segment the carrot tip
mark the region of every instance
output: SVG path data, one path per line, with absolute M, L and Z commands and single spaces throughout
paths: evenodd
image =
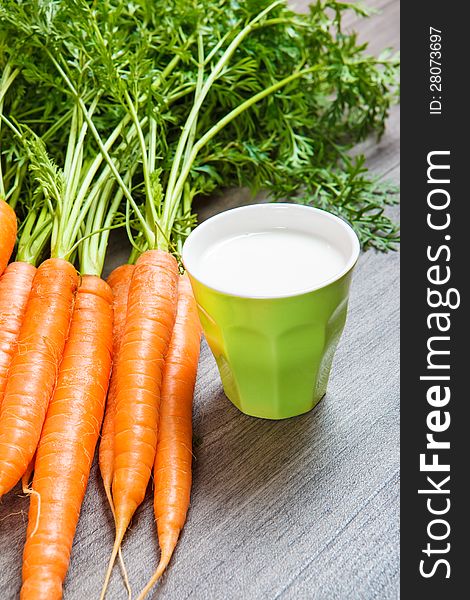
M 127 571 L 123 557 L 121 546 L 118 553 L 120 565 L 124 582 L 128 595 L 129 600 L 133 599 L 132 598 L 132 591 L 129 580 Z
M 120 528 L 116 533 L 114 544 L 111 556 L 109 562 L 100 596 L 100 600 L 104 600 L 107 590 L 112 572 L 116 559 L 118 555 L 125 532 L 127 528 Z
M 129 599 L 133 598 L 132 597 L 132 592 L 130 584 L 126 567 L 124 561 L 121 547 L 119 547 L 118 554 L 121 571 L 123 576 L 124 582 L 128 595 Z M 106 495 L 113 517 L 114 521 L 116 521 L 114 504 L 113 500 L 110 485 L 104 484 L 105 491 Z
M 165 571 L 172 557 L 176 545 L 177 537 L 174 544 L 174 545 L 169 546 L 166 550 L 162 551 L 160 561 L 154 574 L 140 593 L 137 600 L 144 600 L 147 596 L 153 587 L 158 581 L 161 577 Z
M 113 500 L 110 486 L 106 484 L 104 484 L 105 493 L 108 501 L 108 503 L 112 513 L 114 521 L 115 521 L 115 513 L 114 502 Z
M 36 533 L 38 529 L 39 525 L 41 510 L 41 497 L 40 493 L 35 490 L 31 487 L 30 488 L 26 482 L 26 486 L 24 480 L 21 481 L 23 486 L 22 490 L 24 494 L 30 495 L 36 497 L 38 505 L 37 506 L 37 512 L 35 525 L 32 531 L 28 536 L 28 538 L 33 537 Z

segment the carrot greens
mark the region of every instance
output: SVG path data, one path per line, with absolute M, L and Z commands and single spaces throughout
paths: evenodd
M 371 176 L 364 167 L 364 157 L 351 158 L 349 150 L 372 133 L 382 135 L 390 106 L 396 98 L 398 58 L 387 51 L 374 58 L 342 24 L 344 13 L 350 10 L 365 18 L 367 12 L 356 4 L 324 0 L 311 4 L 308 14 L 296 14 L 284 1 L 253 0 L 245 3 L 209 0 L 157 2 L 146 0 L 125 4 L 117 0 L 97 3 L 80 0 L 61 2 L 31 0 L 20 3 L 4 1 L 0 18 L 42 57 L 37 67 L 22 65 L 31 81 L 47 81 L 75 99 L 109 169 L 120 188 L 128 217 L 127 225 L 137 252 L 156 247 L 177 252 L 195 221 L 192 212 L 193 200 L 230 186 L 249 186 L 253 192 L 266 189 L 273 200 L 288 200 L 320 206 L 351 221 L 364 247 L 373 246 L 383 251 L 394 247 L 398 240 L 397 227 L 384 212 L 387 204 L 395 201 L 389 187 Z M 123 179 L 133 163 L 125 160 L 118 165 L 106 147 L 111 125 L 120 127 L 120 135 L 132 145 L 138 158 L 132 192 Z M 89 114 L 94 103 L 97 115 Z

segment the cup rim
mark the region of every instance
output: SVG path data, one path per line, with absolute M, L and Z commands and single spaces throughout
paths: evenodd
M 181 255 L 184 268 L 190 276 L 205 287 L 223 295 L 254 300 L 274 300 L 299 296 L 323 289 L 339 280 L 353 269 L 359 257 L 361 248 L 358 236 L 347 221 L 325 210 L 310 206 L 284 202 L 269 202 L 267 203 L 251 204 L 226 210 L 216 214 L 199 224 L 189 235 L 184 242 Z M 331 220 L 339 224 L 352 242 L 352 252 L 344 267 L 335 275 L 317 285 L 287 293 L 274 295 L 254 295 L 230 292 L 206 283 L 200 277 L 195 275 L 191 267 L 191 259 L 189 255 L 193 239 L 202 233 L 207 226 L 219 220 L 226 219 L 228 214 L 258 210 L 271 210 L 279 207 L 285 207 L 289 210 L 304 211 L 320 213 L 323 217 Z

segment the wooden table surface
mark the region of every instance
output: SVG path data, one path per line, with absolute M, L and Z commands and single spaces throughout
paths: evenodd
M 189 516 L 173 560 L 154 597 L 203 600 L 256 599 L 386 600 L 399 597 L 399 254 L 368 252 L 361 256 L 354 276 L 347 324 L 335 358 L 328 393 L 312 413 L 286 421 L 272 422 L 251 418 L 240 413 L 224 395 L 213 357 L 203 342 L 194 407 L 194 433 L 200 443 L 195 450 L 194 481 Z M 74 543 L 64 596 L 66 600 L 97 599 L 112 545 L 113 529 L 95 460 Z M 7 600 L 18 597 L 28 501 L 17 489 L 0 503 L 0 599 Z M 137 512 L 122 549 L 135 593 L 139 591 L 152 573 L 159 557 L 152 507 L 151 491 Z M 367 4 L 382 11 L 368 21 L 350 22 L 375 53 L 387 46 L 399 47 L 399 0 L 368 0 Z M 386 133 L 379 144 L 373 141 L 364 145 L 373 172 L 399 182 L 399 113 L 397 107 L 392 111 Z M 245 192 L 235 191 L 200 209 L 201 219 L 230 206 L 251 202 Z M 120 574 L 116 567 L 107 596 L 113 600 L 126 597 Z M 109 268 L 125 261 L 127 250 L 118 240 L 112 247 Z

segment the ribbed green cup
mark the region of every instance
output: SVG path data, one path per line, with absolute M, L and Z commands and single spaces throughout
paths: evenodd
M 304 413 L 312 409 L 326 392 L 333 357 L 345 323 L 350 282 L 353 268 L 359 253 L 357 237 L 348 225 L 325 211 L 296 205 L 284 204 L 269 204 L 245 207 L 227 212 L 208 220 L 191 234 L 183 249 L 183 260 L 188 271 L 199 309 L 199 314 L 206 338 L 217 362 L 226 396 L 244 413 L 252 416 L 270 419 L 283 419 Z M 303 220 L 307 217 L 332 220 L 339 233 L 343 232 L 350 245 L 349 260 L 345 260 L 345 268 L 337 278 L 316 289 L 293 295 L 273 298 L 252 298 L 227 293 L 204 284 L 198 276 L 196 262 L 192 259 L 205 245 L 205 232 L 208 245 L 211 243 L 211 232 L 219 231 L 232 219 L 230 230 L 235 232 L 240 211 L 251 211 L 250 224 L 256 228 L 256 220 L 261 225 L 269 210 L 278 210 L 277 218 L 285 224 L 286 214 L 294 212 Z M 317 211 L 315 216 L 309 211 Z

